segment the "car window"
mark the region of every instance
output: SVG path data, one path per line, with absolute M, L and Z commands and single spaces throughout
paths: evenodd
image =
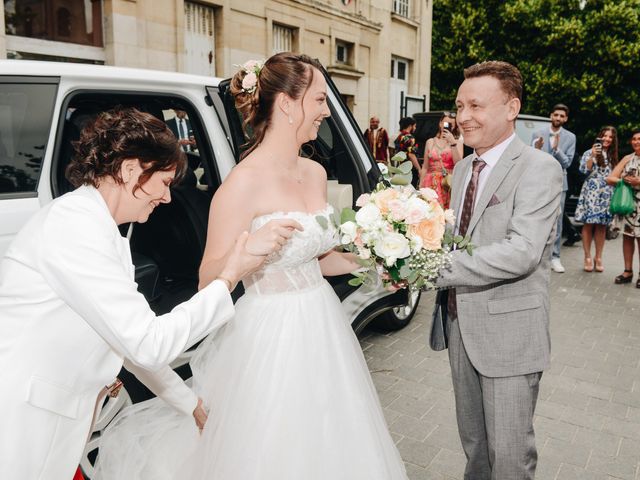
M 57 87 L 57 83 L 44 84 L 40 83 L 21 83 L 1 82 L 0 87 L 0 194 L 31 194 L 35 195 L 50 130 Z
M 516 121 L 516 133 L 521 140 L 528 145 L 532 145 L 532 139 L 533 133 L 537 131 L 545 128 L 549 128 L 550 121 L 527 119 L 518 118 Z

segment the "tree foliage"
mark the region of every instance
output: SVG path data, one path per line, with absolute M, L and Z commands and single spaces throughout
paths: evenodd
M 568 105 L 571 110 L 568 128 L 576 133 L 581 147 L 587 149 L 603 125 L 613 125 L 618 129 L 621 146 L 626 145 L 632 129 L 640 126 L 640 0 L 483 0 L 434 0 L 431 96 L 431 110 L 452 109 L 458 87 L 463 79 L 463 68 L 487 60 L 503 60 L 518 66 L 523 76 L 525 85 L 522 112 L 546 116 L 553 105 L 560 102 Z

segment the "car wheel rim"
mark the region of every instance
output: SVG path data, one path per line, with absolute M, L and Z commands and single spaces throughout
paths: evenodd
M 396 317 L 401 320 L 405 320 L 411 316 L 416 307 L 420 297 L 420 291 L 410 291 L 408 297 L 408 303 L 402 306 L 393 308 L 393 311 Z

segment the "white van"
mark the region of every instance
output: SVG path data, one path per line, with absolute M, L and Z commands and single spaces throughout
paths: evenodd
M 171 124 L 177 110 L 185 111 L 192 144 L 184 147 L 189 161 L 188 173 L 181 183 L 172 188 L 172 202 L 157 207 L 146 223 L 122 226 L 121 230 L 130 240 L 139 288 L 158 314 L 164 313 L 196 292 L 199 264 L 204 250 L 210 201 L 215 191 L 239 159 L 245 140 L 242 133 L 241 121 L 228 90 L 229 80 L 165 72 L 74 64 L 2 60 L 0 64 L 0 257 L 28 218 L 46 203 L 71 189 L 64 173 L 73 153 L 72 142 L 78 139 L 82 127 L 100 112 L 118 105 L 134 106 Z M 374 188 L 380 173 L 365 146 L 358 127 L 349 111 L 345 108 L 335 87 L 327 75 L 329 87 L 328 98 L 332 114 L 322 125 L 317 139 L 304 146 L 305 153 L 325 167 L 329 180 L 329 201 L 338 209 L 353 205 L 356 197 Z M 408 297 L 405 291 L 390 293 L 382 290 L 367 294 L 347 284 L 349 276 L 329 278 L 357 332 L 374 319 L 382 328 L 395 329 L 404 327 L 414 315 L 419 299 L 419 293 Z M 123 404 L 148 398 L 149 392 L 123 370 L 126 391 L 104 408 L 91 444 L 96 444 L 99 433 Z M 173 365 L 184 376 L 188 376 L 188 352 Z M 87 474 L 91 473 L 91 463 L 85 457 L 83 466 Z M 234 294 L 236 298 L 243 293 L 240 287 Z

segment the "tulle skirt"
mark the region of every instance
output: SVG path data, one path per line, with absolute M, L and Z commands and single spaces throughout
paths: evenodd
M 103 436 L 97 472 L 100 479 L 154 480 L 197 479 L 222 480 L 406 480 L 404 465 L 390 435 L 360 347 L 338 299 L 330 286 L 324 280 L 321 285 L 304 291 L 267 295 L 247 294 L 238 301 L 236 317 L 218 334 L 209 337 L 198 349 L 191 363 L 194 374 L 193 387 L 209 409 L 209 420 L 200 435 L 192 418 L 178 413 L 158 399 L 136 405 L 124 411 Z

